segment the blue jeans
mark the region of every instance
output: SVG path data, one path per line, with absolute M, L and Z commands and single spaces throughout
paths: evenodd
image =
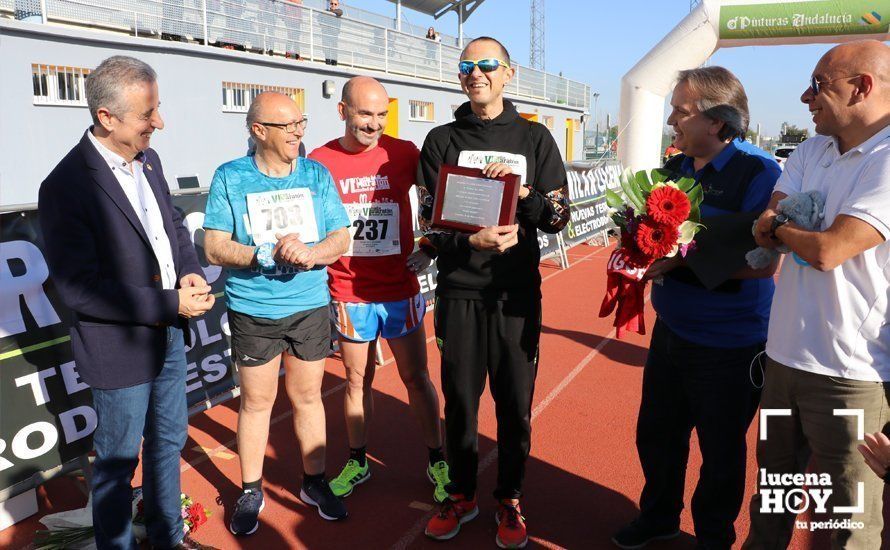
M 93 469 L 92 502 L 96 544 L 99 549 L 135 549 L 135 543 L 131 526 L 132 479 L 139 460 L 139 452 L 143 437 L 143 490 L 146 527 L 149 541 L 157 548 L 172 548 L 183 538 L 183 520 L 180 513 L 180 454 L 187 437 L 186 368 L 183 334 L 180 328 L 168 327 L 166 360 L 161 371 L 154 380 L 131 387 L 110 390 L 92 389 L 93 399 L 98 418 L 98 425 L 94 435 L 96 458 Z

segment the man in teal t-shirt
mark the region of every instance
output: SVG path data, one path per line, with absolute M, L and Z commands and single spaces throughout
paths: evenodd
M 302 452 L 304 476 L 300 497 L 306 503 L 317 507 L 322 518 L 334 520 L 346 517 L 346 508 L 328 487 L 325 476 L 325 416 L 321 395 L 324 361 L 331 350 L 327 267 L 349 248 L 349 220 L 328 170 L 316 161 L 298 157 L 306 120 L 292 98 L 278 93 L 263 93 L 253 101 L 247 114 L 247 126 L 257 146 L 256 154 L 228 162 L 217 169 L 210 188 L 204 223 L 206 256 L 211 263 L 227 267 L 226 293 L 233 362 L 237 365 L 242 385 L 237 438 L 243 487 L 229 525 L 234 535 L 251 535 L 258 527 L 258 516 L 264 504 L 261 479 L 271 411 L 277 392 L 279 367 L 284 364 L 286 388 L 294 409 L 295 429 Z

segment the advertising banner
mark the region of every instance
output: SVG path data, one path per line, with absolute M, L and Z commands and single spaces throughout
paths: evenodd
M 35 473 L 56 467 L 89 451 L 97 421 L 88 386 L 81 379 L 71 353 L 68 330 L 72 317 L 55 291 L 43 253 L 43 241 L 36 211 L 0 214 L 0 336 L 0 490 L 29 479 Z M 193 347 L 187 350 L 187 399 L 190 407 L 231 389 L 235 384 L 229 358 L 228 329 L 225 301 L 219 298 L 211 311 L 191 323 Z M 174 195 L 174 204 L 180 209 L 194 239 L 205 277 L 217 295 L 221 297 L 224 281 L 221 268 L 208 265 L 203 254 L 203 214 L 206 195 Z
M 588 240 L 613 226 L 608 214 L 608 207 L 605 201 L 605 190 L 619 187 L 618 179 L 623 169 L 619 162 L 610 160 L 590 166 L 580 166 L 576 164 L 566 166 L 569 180 L 569 190 L 571 217 L 569 222 L 562 233 L 566 248 Z
M 887 33 L 890 28 L 890 4 L 880 0 L 814 0 L 808 1 L 773 3 L 722 5 L 720 9 L 719 39 L 752 39 L 877 34 Z

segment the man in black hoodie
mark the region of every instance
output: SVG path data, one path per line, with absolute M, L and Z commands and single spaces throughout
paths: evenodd
M 470 100 L 455 111 L 456 120 L 429 132 L 421 152 L 419 171 L 422 217 L 429 221 L 441 164 L 481 168 L 488 178 L 517 173 L 522 179 L 515 225 L 487 227 L 474 234 L 426 230 L 420 247 L 438 262 L 435 316 L 436 335 L 442 358 L 442 383 L 445 400 L 446 443 L 452 481 L 447 487 L 450 497 L 426 527 L 426 535 L 441 541 L 456 536 L 462 524 L 478 515 L 475 492 L 478 460 L 477 430 L 479 402 L 487 374 L 498 420 L 498 482 L 494 496 L 499 502 L 497 544 L 503 548 L 522 548 L 527 542 L 526 526 L 518 505 L 530 443 L 531 406 L 537 367 L 541 317 L 541 284 L 537 229 L 557 234 L 567 223 L 569 215 L 567 178 L 560 152 L 550 132 L 542 125 L 521 118 L 512 103 L 502 98 L 505 85 L 514 77 L 507 50 L 495 39 L 482 36 L 469 43 L 462 54 L 459 68 L 461 87 Z

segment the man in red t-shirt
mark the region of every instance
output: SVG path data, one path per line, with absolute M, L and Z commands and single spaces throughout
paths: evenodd
M 378 337 L 386 338 L 393 352 L 400 376 L 408 391 L 410 405 L 420 424 L 429 453 L 428 477 L 435 486 L 434 497 L 437 503 L 447 499 L 448 468 L 443 455 L 438 396 L 430 380 L 427 368 L 426 337 L 423 322 L 426 306 L 415 274 L 429 266 L 430 258 L 422 251 L 414 252 L 412 213 L 409 196 L 416 177 L 419 151 L 413 143 L 383 135 L 387 119 L 389 97 L 383 86 L 371 77 L 354 77 L 344 86 L 338 108 L 346 129 L 343 137 L 333 140 L 312 152 L 310 158 L 323 163 L 330 171 L 350 218 L 352 239 L 349 251 L 328 268 L 333 313 L 347 378 L 345 408 L 350 457 L 340 475 L 331 481 L 330 487 L 337 496 L 347 497 L 357 485 L 369 479 L 370 472 L 366 457 L 367 429 L 373 410 L 371 387 L 375 371 L 376 343 Z

